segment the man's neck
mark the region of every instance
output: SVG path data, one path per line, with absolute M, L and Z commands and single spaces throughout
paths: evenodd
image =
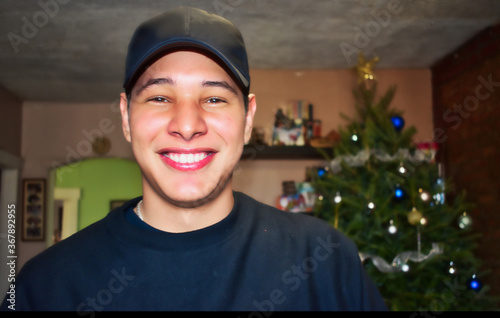
M 149 225 L 162 231 L 173 233 L 180 233 L 198 230 L 212 225 L 224 219 L 232 210 L 234 203 L 234 199 L 231 184 L 228 184 L 224 190 L 214 199 L 201 205 L 190 208 L 179 207 L 173 204 L 161 197 L 155 192 L 144 188 L 143 201 L 141 205 L 141 213 L 144 222 L 148 223 Z

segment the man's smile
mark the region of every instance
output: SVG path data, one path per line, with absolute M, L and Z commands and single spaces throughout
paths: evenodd
M 207 165 L 213 158 L 216 151 L 212 150 L 188 149 L 166 149 L 159 152 L 163 161 L 175 169 L 183 171 L 196 170 L 200 169 Z
M 178 163 L 196 163 L 206 158 L 209 154 L 205 153 L 201 153 L 191 154 L 193 153 L 186 154 L 170 153 L 166 153 L 163 155 Z

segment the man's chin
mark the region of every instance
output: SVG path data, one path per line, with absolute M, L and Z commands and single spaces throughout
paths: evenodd
M 177 198 L 167 197 L 165 198 L 167 202 L 176 207 L 186 209 L 192 209 L 201 207 L 206 205 L 213 201 L 216 197 L 217 196 L 211 197 L 213 196 L 206 196 L 197 198 L 196 197 L 190 198 Z
M 225 178 L 220 180 L 213 190 L 207 193 L 201 193 L 189 195 L 180 195 L 175 197 L 169 196 L 165 197 L 166 201 L 175 206 L 180 208 L 189 209 L 197 208 L 205 206 L 209 204 L 219 197 L 222 192 L 228 187 L 229 182 L 232 178 L 232 174 Z

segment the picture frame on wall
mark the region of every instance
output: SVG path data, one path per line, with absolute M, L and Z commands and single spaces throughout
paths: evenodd
M 22 239 L 25 241 L 43 241 L 45 238 L 46 196 L 46 179 L 23 179 L 22 202 Z

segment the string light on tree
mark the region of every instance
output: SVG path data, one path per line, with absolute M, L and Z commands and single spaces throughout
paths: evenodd
M 422 217 L 420 221 L 420 224 L 424 226 L 427 224 L 427 219 L 424 217 Z
M 425 191 L 421 188 L 417 191 L 419 191 L 419 194 L 422 201 L 427 202 L 428 202 L 430 198 L 430 194 L 426 191 Z
M 341 202 L 342 200 L 342 198 L 339 192 L 337 191 L 335 196 L 334 198 L 334 202 L 337 204 Z
M 357 135 L 356 131 L 354 131 L 351 137 L 351 139 L 353 142 L 357 142 L 359 139 L 358 135 Z
M 458 219 L 458 226 L 463 230 L 467 230 L 471 228 L 472 226 L 472 220 L 468 214 L 466 213 L 468 212 L 463 212 L 461 216 Z
M 410 270 L 410 266 L 408 264 L 404 264 L 401 266 L 401 270 L 404 272 L 408 272 Z
M 403 176 L 407 175 L 408 171 L 408 170 L 403 163 L 402 161 L 399 165 L 398 169 L 398 173 Z
M 436 204 L 443 204 L 445 203 L 444 186 L 444 180 L 441 178 L 439 178 L 436 182 L 437 193 L 434 196 L 433 194 L 433 199 L 434 199 Z
M 452 275 L 456 274 L 457 272 L 456 268 L 453 261 L 450 261 L 449 266 L 448 273 Z
M 397 232 L 397 228 L 394 224 L 394 221 L 391 219 L 389 223 L 390 224 L 388 228 L 388 232 L 391 234 L 395 234 Z

